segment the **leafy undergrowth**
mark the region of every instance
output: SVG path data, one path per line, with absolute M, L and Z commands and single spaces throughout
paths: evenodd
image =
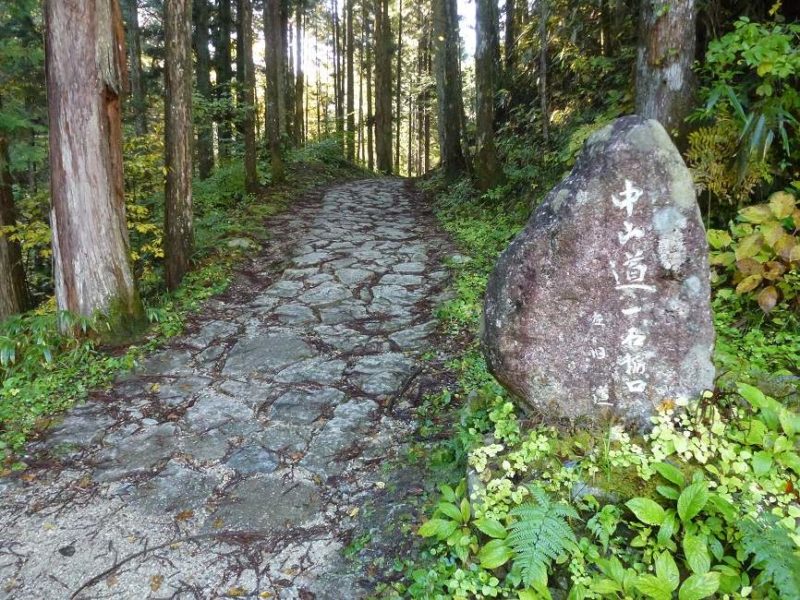
M 316 186 L 365 174 L 342 159 L 338 144 L 325 141 L 293 152 L 289 158 L 287 183 L 280 186 L 268 185 L 256 196 L 245 194 L 241 161 L 220 166 L 207 180 L 194 183 L 196 246 L 193 269 L 176 292 L 167 293 L 162 286 L 161 241 L 153 232 L 161 221 L 159 195 L 140 198 L 129 212 L 139 216 L 131 222 L 132 249 L 150 326 L 144 337 L 132 345 L 111 347 L 102 343 L 104 319 L 81 319 L 68 314 L 57 315 L 53 299 L 46 300 L 35 310 L 0 323 L 0 470 L 25 468 L 25 464 L 15 455 L 29 439 L 45 428 L 57 414 L 84 398 L 90 390 L 108 386 L 121 371 L 131 369 L 143 355 L 182 331 L 184 320 L 208 298 L 224 291 L 229 284 L 235 264 L 270 234 L 263 224 L 266 218 L 286 208 L 293 200 Z M 81 338 L 62 335 L 57 325 L 59 318 L 88 334 Z M 131 167 L 135 170 L 141 164 L 133 158 Z M 137 172 L 141 180 L 146 169 L 142 167 Z
M 466 181 L 446 187 L 434 178 L 423 184 L 436 199 L 440 221 L 460 243 L 466 257 L 454 265 L 456 297 L 441 307 L 438 315 L 448 332 L 467 336 L 473 341 L 452 366 L 460 375 L 457 387 L 430 398 L 420 412 L 423 430 L 430 441 L 426 454 L 440 490 L 432 495 L 427 517 L 417 532 L 430 542 L 417 560 L 404 564 L 405 579 L 383 595 L 430 599 L 505 598 L 643 598 L 692 600 L 709 597 L 800 598 L 800 417 L 797 413 L 800 330 L 796 313 L 779 307 L 768 315 L 753 309 L 754 301 L 723 287 L 715 292 L 714 305 L 717 340 L 718 389 L 689 406 L 662 405 L 650 434 L 635 437 L 617 426 L 573 431 L 521 420 L 510 398 L 488 372 L 476 342 L 483 289 L 496 257 L 525 223 L 528 205 L 477 195 Z

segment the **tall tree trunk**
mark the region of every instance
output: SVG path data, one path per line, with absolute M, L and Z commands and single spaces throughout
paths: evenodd
M 138 16 L 138 0 L 124 0 L 122 6 L 124 13 L 124 20 L 126 27 L 126 38 L 128 53 L 130 90 L 131 96 L 130 102 L 134 118 L 134 127 L 137 135 L 145 135 L 148 129 L 144 83 L 142 72 L 141 51 L 141 35 Z
M 218 0 L 217 10 L 216 29 L 214 40 L 216 79 L 216 98 L 221 101 L 226 108 L 217 116 L 218 149 L 221 160 L 228 158 L 230 154 L 230 147 L 233 135 L 230 110 L 226 109 L 230 106 L 231 96 L 232 64 L 231 49 L 231 0 Z
M 0 321 L 11 315 L 23 312 L 29 307 L 29 301 L 24 267 L 19 243 L 0 232 Z M 0 229 L 17 224 L 12 189 L 12 183 L 8 150 L 8 142 L 3 131 L 0 129 Z
M 165 118 L 165 159 L 166 175 L 165 198 L 165 264 L 166 286 L 171 290 L 177 288 L 188 271 L 193 250 L 192 167 L 192 134 L 191 21 L 191 0 L 164 0 L 165 58 L 165 87 L 166 95 Z
M 242 133 L 244 141 L 245 188 L 248 193 L 256 193 L 258 189 L 256 136 L 255 127 L 256 119 L 255 110 L 256 106 L 255 89 L 256 85 L 255 70 L 253 59 L 253 11 L 252 0 L 238 0 L 238 27 L 241 37 L 241 65 L 243 70 L 240 74 L 241 104 L 240 108 L 243 112 L 242 125 Z
M 284 62 L 280 52 L 281 44 L 281 0 L 266 0 L 264 20 L 265 26 L 267 83 L 267 138 L 269 146 L 271 162 L 271 178 L 273 182 L 282 182 L 285 178 L 285 172 L 282 155 L 281 144 L 282 134 L 280 116 L 282 89 L 280 82 L 283 78 L 283 66 Z
M 374 171 L 374 118 L 373 109 L 372 46 L 372 25 L 371 10 L 368 9 L 369 0 L 363 0 L 363 14 L 366 41 L 365 58 L 366 100 L 367 105 L 366 128 L 367 146 L 366 150 L 367 158 L 367 166 L 369 171 Z M 374 4 L 375 0 L 372 0 L 374 9 Z
M 476 142 L 475 175 L 478 189 L 486 191 L 503 181 L 503 171 L 496 154 L 494 125 L 495 113 L 495 95 L 499 78 L 499 49 L 498 16 L 496 0 L 476 0 L 476 43 L 475 66 L 476 90 Z
M 240 0 L 236 0 L 235 20 L 236 30 L 236 52 L 235 63 L 236 67 L 235 72 L 236 108 L 237 108 L 235 121 L 237 134 L 240 139 L 244 140 L 244 109 L 246 102 L 244 95 L 245 79 L 245 69 L 244 60 L 245 50 L 244 46 L 245 40 L 245 34 L 242 28 L 242 13 Z M 252 5 L 251 7 L 251 22 L 252 20 Z
M 286 142 L 293 143 L 295 138 L 294 133 L 294 117 L 295 113 L 294 92 L 295 85 L 293 69 L 292 45 L 289 36 L 290 31 L 289 18 L 289 3 L 284 1 L 281 5 L 281 55 L 282 59 L 281 72 L 281 83 L 282 89 L 281 102 L 282 134 Z
M 339 9 L 337 0 L 333 0 L 332 26 L 333 32 L 334 92 L 334 109 L 336 124 L 336 131 L 341 143 L 344 143 L 344 106 L 343 89 L 339 82 L 343 77 L 340 55 L 341 55 L 341 39 L 340 24 L 338 14 Z
M 401 104 L 402 62 L 402 49 L 403 13 L 403 4 L 402 0 L 398 0 L 398 30 L 396 51 L 397 51 L 396 81 L 395 98 L 395 118 L 396 132 L 395 155 L 394 171 L 399 175 L 400 169 L 400 162 L 401 150 L 400 146 L 402 115 Z
M 211 63 L 209 49 L 209 11 L 208 0 L 194 0 L 194 48 L 196 59 L 196 77 L 198 94 L 206 101 L 211 101 L 211 80 L 210 75 Z M 197 130 L 197 146 L 198 172 L 201 179 L 205 179 L 210 175 L 214 165 L 213 132 L 210 121 L 206 119 L 202 119 Z
M 121 96 L 126 87 L 124 34 L 118 2 L 105 0 L 47 0 L 44 5 L 46 29 L 46 71 L 48 90 L 53 251 L 56 301 L 59 309 L 87 317 L 105 313 L 113 333 L 131 332 L 141 323 L 143 311 L 131 269 L 125 211 L 122 154 Z
M 295 37 L 295 60 L 296 64 L 295 73 L 295 91 L 294 95 L 295 105 L 295 114 L 294 123 L 295 141 L 298 146 L 303 145 L 306 134 L 304 103 L 304 86 L 302 34 L 303 28 L 303 18 L 302 3 L 298 2 L 296 10 Z
M 539 89 L 543 139 L 545 144 L 549 144 L 549 115 L 547 91 L 547 61 L 548 35 L 547 22 L 549 15 L 548 4 L 548 0 L 537 0 L 540 9 L 539 20 L 539 35 L 540 41 L 539 64 Z M 650 0 L 643 0 L 644 3 Z
M 686 133 L 685 119 L 691 107 L 694 90 L 694 77 L 691 69 L 695 53 L 695 37 L 696 9 L 694 0 L 647 0 L 641 2 L 640 25 L 640 36 L 637 59 L 636 82 L 636 112 L 641 116 L 658 120 L 671 134 L 681 141 Z
M 358 92 L 358 107 L 357 130 L 358 134 L 357 139 L 357 154 L 359 162 L 363 165 L 365 161 L 364 126 L 363 93 L 363 87 L 365 63 L 364 59 L 365 43 L 365 24 L 362 20 L 362 28 L 361 26 L 358 54 L 358 71 L 359 75 Z
M 505 0 L 505 13 L 504 48 L 505 54 L 504 59 L 505 79 L 510 82 L 513 76 L 513 71 L 516 58 L 516 27 L 515 0 Z M 522 1 L 527 2 L 527 0 Z
M 391 49 L 392 41 L 388 7 L 388 0 L 376 0 L 376 19 L 375 23 L 376 43 L 375 83 L 376 93 L 375 132 L 377 170 L 384 173 L 392 173 L 392 86 Z
M 354 42 L 353 19 L 354 0 L 346 0 L 346 99 L 346 121 L 347 125 L 346 150 L 346 156 L 348 160 L 355 161 L 355 120 L 354 91 L 355 87 L 354 76 Z
M 459 62 L 459 41 L 457 8 L 455 0 L 433 0 L 433 19 L 435 46 L 435 66 L 437 86 L 438 127 L 441 165 L 447 177 L 457 177 L 467 169 L 462 146 L 462 126 L 463 104 Z

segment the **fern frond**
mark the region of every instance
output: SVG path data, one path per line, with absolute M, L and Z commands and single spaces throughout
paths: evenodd
M 751 519 L 745 519 L 739 525 L 739 529 L 742 534 L 742 545 L 747 553 L 753 555 L 752 566 L 762 572 L 763 576 L 771 580 L 782 598 L 800 598 L 800 560 L 799 549 L 789 536 L 786 530 L 773 515 L 765 514 L 758 521 Z
M 541 488 L 531 487 L 531 494 L 535 502 L 526 503 L 510 511 L 510 515 L 518 519 L 510 526 L 510 533 L 507 539 L 515 554 L 514 562 L 520 566 L 523 579 L 527 587 L 535 584 L 546 585 L 547 569 L 552 561 L 565 552 L 575 547 L 577 541 L 574 532 L 566 519 L 579 517 L 573 507 L 563 503 L 554 503 Z

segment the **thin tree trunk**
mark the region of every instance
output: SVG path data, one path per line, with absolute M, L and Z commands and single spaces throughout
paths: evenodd
M 283 77 L 283 61 L 280 51 L 282 34 L 281 29 L 281 0 L 265 0 L 265 24 L 267 83 L 267 135 L 271 160 L 271 177 L 273 182 L 282 182 L 285 178 L 285 172 L 281 148 L 281 138 L 282 134 L 280 116 L 280 109 L 282 90 L 280 82 Z
M 24 267 L 19 243 L 0 232 L 0 321 L 11 315 L 23 312 L 29 307 L 29 300 Z M 8 151 L 8 142 L 2 130 L 0 130 L 0 230 L 5 227 L 16 225 L 16 220 Z
M 244 41 L 245 36 L 242 26 L 242 20 L 240 0 L 236 0 L 235 4 L 236 48 L 235 64 L 236 66 L 235 75 L 236 107 L 236 115 L 235 122 L 237 134 L 240 139 L 244 140 L 244 109 L 246 102 L 244 97 L 245 75 L 244 54 L 245 56 Z
M 194 245 L 192 195 L 192 122 L 191 103 L 192 99 L 191 58 L 191 0 L 164 0 L 165 58 L 165 87 L 166 95 L 165 118 L 165 160 L 166 174 L 165 197 L 165 263 L 166 285 L 171 290 L 178 287 L 189 268 Z
M 253 45 L 253 11 L 252 0 L 238 0 L 238 27 L 241 37 L 240 47 L 242 72 L 240 74 L 241 105 L 239 109 L 243 111 L 242 126 L 242 133 L 244 141 L 245 190 L 249 193 L 254 193 L 258 192 L 257 154 L 255 124 L 256 120 L 255 111 L 256 103 L 255 92 L 256 82 L 252 51 Z
M 455 177 L 466 171 L 466 163 L 462 147 L 462 132 L 463 104 L 459 62 L 459 41 L 457 8 L 455 0 L 433 0 L 433 14 L 434 36 L 436 49 L 435 56 L 435 65 L 437 88 L 438 126 L 441 166 L 447 177 Z
M 395 96 L 395 110 L 396 132 L 395 164 L 394 171 L 399 174 L 400 170 L 400 162 L 401 150 L 400 146 L 402 117 L 401 102 L 402 62 L 402 54 L 403 8 L 403 4 L 402 0 L 398 0 L 398 24 L 397 47 L 396 83 Z
M 124 13 L 124 19 L 126 27 L 126 39 L 128 52 L 129 70 L 129 78 L 131 98 L 130 102 L 134 117 L 134 127 L 137 135 L 143 135 L 147 133 L 148 129 L 144 83 L 142 73 L 141 50 L 141 35 L 138 16 L 138 0 L 125 0 L 122 6 Z
M 295 139 L 294 128 L 294 119 L 295 111 L 294 94 L 295 82 L 293 72 L 292 44 L 290 39 L 289 10 L 289 2 L 281 2 L 281 55 L 282 59 L 281 70 L 281 84 L 282 88 L 281 103 L 282 134 L 285 140 L 293 144 Z
M 504 33 L 505 37 L 504 41 L 505 59 L 505 79 L 510 82 L 513 77 L 513 71 L 516 58 L 516 29 L 515 0 L 505 0 L 505 28 Z
M 230 154 L 230 146 L 233 135 L 231 123 L 231 114 L 228 109 L 231 99 L 232 62 L 231 51 L 231 0 L 218 0 L 217 21 L 216 34 L 214 38 L 216 78 L 216 98 L 223 102 L 224 108 L 217 117 L 218 149 L 221 160 L 228 158 Z
M 209 51 L 209 15 L 208 0 L 194 0 L 194 48 L 196 59 L 196 70 L 197 92 L 206 101 L 211 101 L 211 82 L 210 73 L 211 63 Z M 213 132 L 209 119 L 202 119 L 197 128 L 197 146 L 198 172 L 201 179 L 207 178 L 213 169 L 214 165 Z
M 539 35 L 540 41 L 539 64 L 539 89 L 543 139 L 545 144 L 549 144 L 549 115 L 547 91 L 547 59 L 548 39 L 547 22 L 549 13 L 547 4 L 548 0 L 537 0 L 540 10 Z
M 641 116 L 658 120 L 679 142 L 683 140 L 687 129 L 685 119 L 692 106 L 695 83 L 691 67 L 694 60 L 696 11 L 694 0 L 652 0 L 641 3 L 640 24 L 640 37 L 637 60 L 636 83 L 636 112 Z
M 365 160 L 364 152 L 365 148 L 364 141 L 364 122 L 363 99 L 363 82 L 365 63 L 364 61 L 365 29 L 363 21 L 360 34 L 360 40 L 358 56 L 359 69 L 358 96 L 358 123 L 357 128 L 358 136 L 357 143 L 359 163 L 364 164 Z
M 475 66 L 476 90 L 476 146 L 475 169 L 476 183 L 479 190 L 486 191 L 503 181 L 503 172 L 497 157 L 494 138 L 495 96 L 499 74 L 499 50 L 498 17 L 496 0 L 476 0 L 476 43 Z
M 341 38 L 340 25 L 338 13 L 338 1 L 333 0 L 333 50 L 334 72 L 334 97 L 335 99 L 334 108 L 336 123 L 336 131 L 342 143 L 344 143 L 344 108 L 343 87 L 340 83 L 343 78 L 341 66 Z
M 296 64 L 295 73 L 295 91 L 294 95 L 295 105 L 295 114 L 294 125 L 295 141 L 298 146 L 303 145 L 306 134 L 304 123 L 305 112 L 303 99 L 304 97 L 304 80 L 302 51 L 302 26 L 303 20 L 302 3 L 298 2 L 296 10 L 295 37 L 295 60 Z
M 367 146 L 366 150 L 368 171 L 374 171 L 374 141 L 373 132 L 374 125 L 373 102 L 372 55 L 372 25 L 371 12 L 368 8 L 368 4 L 370 0 L 363 0 L 363 16 L 365 24 L 366 38 L 365 60 L 366 96 L 367 109 L 366 128 Z M 372 0 L 373 4 L 373 9 L 375 0 Z
M 375 132 L 377 167 L 378 171 L 385 173 L 392 173 L 392 95 L 391 48 L 392 40 L 388 9 L 388 0 L 376 0 L 376 63 L 375 67 L 376 97 Z
M 355 161 L 355 144 L 354 83 L 354 43 L 353 20 L 353 8 L 354 0 L 346 0 L 346 93 L 346 120 L 347 126 L 346 149 L 346 156 L 348 160 Z
M 87 317 L 100 313 L 107 316 L 112 332 L 121 334 L 134 331 L 142 321 L 143 311 L 131 269 L 125 211 L 122 157 L 121 96 L 126 87 L 124 34 L 118 2 L 105 0 L 47 0 L 44 5 L 46 29 L 46 70 L 48 90 L 53 251 L 56 301 L 59 309 Z

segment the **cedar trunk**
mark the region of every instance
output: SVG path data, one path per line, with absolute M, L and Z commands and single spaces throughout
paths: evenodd
M 372 28 L 371 11 L 368 10 L 368 0 L 364 0 L 363 7 L 363 14 L 366 41 L 365 58 L 366 102 L 367 106 L 366 127 L 367 148 L 366 149 L 368 170 L 372 171 L 374 168 L 374 122 L 373 105 L 372 50 L 373 46 L 372 39 Z
M 256 81 L 252 50 L 253 42 L 253 31 L 252 27 L 253 11 L 252 0 L 238 0 L 238 27 L 241 37 L 241 43 L 239 47 L 241 52 L 241 59 L 238 63 L 242 66 L 240 93 L 243 114 L 242 123 L 242 132 L 244 139 L 245 188 L 248 193 L 255 193 L 258 189 L 256 137 L 255 126 L 255 89 Z
M 375 31 L 376 35 L 375 90 L 376 97 L 375 118 L 375 138 L 377 167 L 378 171 L 385 173 L 392 173 L 392 83 L 391 52 L 392 38 L 388 10 L 388 0 L 376 0 L 376 8 Z
M 395 109 L 394 118 L 395 122 L 396 136 L 394 162 L 394 170 L 398 175 L 400 171 L 400 163 L 401 147 L 400 149 L 402 115 L 401 104 L 401 98 L 402 90 L 401 86 L 402 78 L 402 51 L 403 47 L 402 42 L 403 20 L 403 4 L 402 0 L 398 0 L 398 30 L 396 51 L 397 55 L 396 70 Z
M 29 307 L 29 301 L 22 257 L 19 243 L 11 240 L 0 231 L 0 321 L 13 314 L 21 313 Z M 4 133 L 0 129 L 0 228 L 16 225 L 16 217 L 13 198 L 7 140 Z
M 285 173 L 281 151 L 281 121 L 280 110 L 283 86 L 279 83 L 283 80 L 283 67 L 284 63 L 281 53 L 281 0 L 265 0 L 264 19 L 266 45 L 267 99 L 267 126 L 266 130 L 270 153 L 271 163 L 271 177 L 273 182 L 281 182 L 285 177 Z
M 132 332 L 141 322 L 143 312 L 131 268 L 125 212 L 122 155 L 121 96 L 126 86 L 124 35 L 119 5 L 115 0 L 47 0 L 44 5 L 46 29 L 46 70 L 48 93 L 53 249 L 57 308 L 87 317 L 100 313 L 107 315 L 113 334 Z
M 296 10 L 295 39 L 295 60 L 296 64 L 295 75 L 295 91 L 294 95 L 295 107 L 294 129 L 295 137 L 295 141 L 298 146 L 303 145 L 307 132 L 307 110 L 304 110 L 304 88 L 305 84 L 304 80 L 303 63 L 303 18 L 302 3 L 298 3 Z
M 435 48 L 435 66 L 437 87 L 438 127 L 441 165 L 447 177 L 457 176 L 466 170 L 466 163 L 462 147 L 462 126 L 463 104 L 459 60 L 459 41 L 457 8 L 455 0 L 433 0 L 433 17 Z
M 229 104 L 231 96 L 232 65 L 231 46 L 231 31 L 232 27 L 231 8 L 231 0 L 218 0 L 218 4 L 216 24 L 216 33 L 214 40 L 216 79 L 216 98 Z M 217 117 L 218 146 L 220 158 L 224 160 L 230 153 L 230 146 L 233 134 L 231 115 L 228 110 L 223 110 Z
M 166 184 L 165 189 L 165 267 L 167 289 L 175 289 L 188 271 L 193 248 L 192 171 L 192 124 L 191 103 L 192 99 L 191 56 L 191 0 L 164 0 L 164 20 L 166 53 L 165 58 L 165 88 L 166 92 L 165 123 Z
M 130 102 L 134 117 L 134 125 L 137 135 L 145 135 L 148 129 L 144 83 L 142 72 L 141 51 L 141 35 L 138 17 L 138 0 L 124 0 L 123 6 L 126 29 L 126 38 L 128 51 L 130 92 L 131 96 Z
M 346 0 L 346 109 L 346 123 L 347 127 L 346 140 L 346 156 L 348 160 L 355 161 L 355 118 L 354 91 L 355 87 L 354 82 L 354 43 L 353 18 L 354 0 Z
M 495 97 L 499 76 L 499 48 L 498 15 L 496 0 L 476 0 L 476 44 L 475 65 L 476 87 L 476 144 L 475 171 L 477 187 L 484 192 L 503 181 L 503 172 L 496 153 L 494 125 L 495 113 L 494 107 Z
M 209 11 L 208 0 L 194 0 L 194 48 L 196 59 L 196 82 L 198 94 L 207 101 L 211 101 L 211 80 L 210 76 L 211 62 L 209 50 Z M 214 166 L 213 133 L 210 121 L 206 119 L 202 119 L 197 128 L 197 148 L 198 172 L 201 179 L 208 178 Z
M 686 132 L 685 119 L 692 106 L 694 87 L 694 77 L 691 69 L 695 53 L 695 33 L 696 13 L 695 0 L 650 0 L 641 2 L 640 25 L 640 37 L 637 59 L 636 84 L 636 112 L 641 116 L 658 120 L 672 135 L 681 140 Z

